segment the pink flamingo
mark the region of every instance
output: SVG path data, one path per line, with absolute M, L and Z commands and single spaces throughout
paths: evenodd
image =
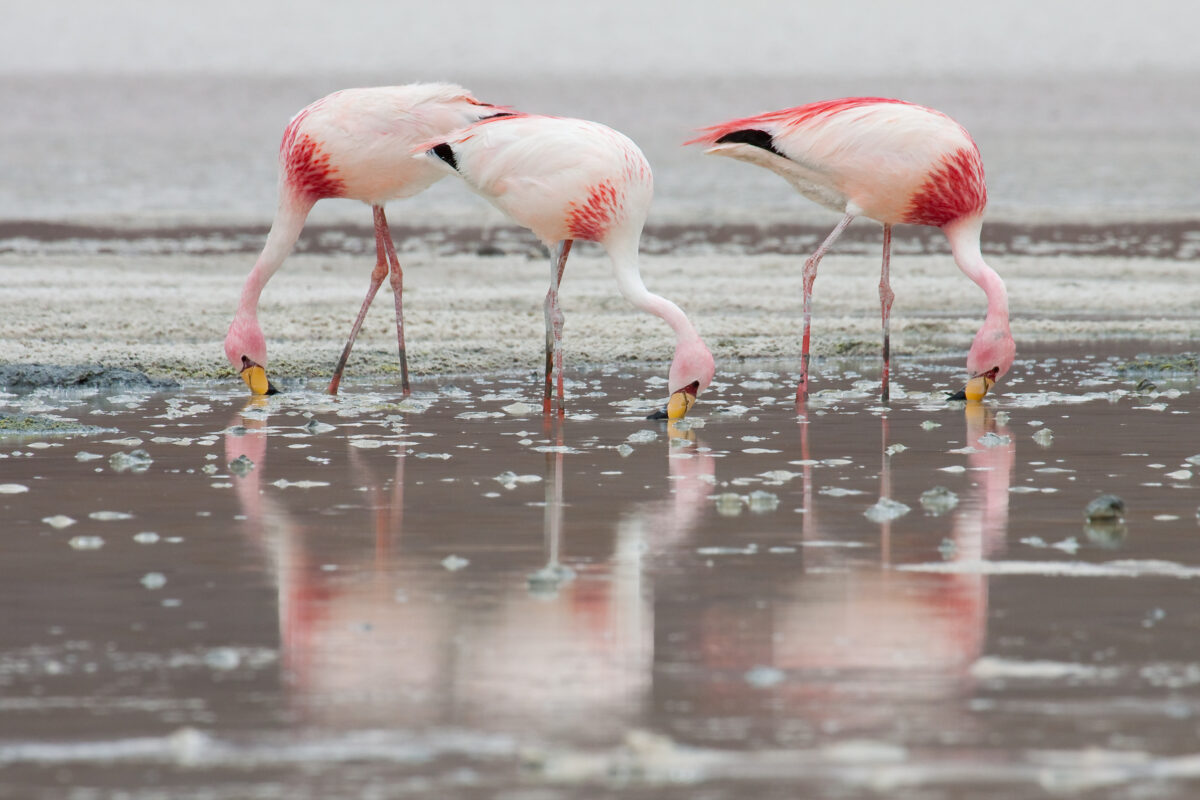
M 633 306 L 661 317 L 676 334 L 676 347 L 668 378 L 669 402 L 655 417 L 683 418 L 716 372 L 713 357 L 682 310 L 674 303 L 645 289 L 638 267 L 638 243 L 652 197 L 653 183 L 650 167 L 640 149 L 627 137 L 603 125 L 583 120 L 526 115 L 512 115 L 483 121 L 450 135 L 430 140 L 419 147 L 420 157 L 462 177 L 467 185 L 521 225 L 531 230 L 551 251 L 550 286 L 544 305 L 546 333 L 546 363 L 543 405 L 545 414 L 551 410 L 552 372 L 556 372 L 559 413 L 563 414 L 562 315 L 558 295 L 566 260 L 575 239 L 599 242 L 609 255 L 620 291 Z
M 987 196 L 983 168 L 977 146 L 963 127 L 940 112 L 896 100 L 880 98 L 843 98 L 767 113 L 704 128 L 701 136 L 687 143 L 709 144 L 707 151 L 763 166 L 781 175 L 806 197 L 845 216 L 805 263 L 803 276 L 804 312 L 801 376 L 796 398 L 804 398 L 808 388 L 812 288 L 820 260 L 855 216 L 866 216 L 883 224 L 883 257 L 879 290 L 883 331 L 882 400 L 889 400 L 890 343 L 889 320 L 893 297 L 889 266 L 892 225 L 903 223 L 940 227 L 949 240 L 956 265 L 987 294 L 987 315 L 966 358 L 969 381 L 954 398 L 979 400 L 1012 365 L 1016 348 L 1010 331 L 1006 290 L 1001 277 L 982 260 L 979 235 Z
M 266 343 L 257 318 L 257 305 L 263 288 L 290 253 L 314 204 L 322 198 L 347 198 L 365 201 L 373 208 L 377 258 L 369 288 L 327 390 L 336 395 L 350 351 L 370 305 L 390 267 L 395 309 L 403 395 L 410 393 L 402 314 L 402 272 L 384 213 L 386 201 L 416 195 L 443 177 L 442 170 L 411 158 L 411 149 L 418 143 L 483 119 L 512 112 L 476 100 L 463 88 L 449 84 L 410 84 L 401 86 L 349 89 L 333 93 L 300 110 L 287 127 L 279 150 L 279 204 L 266 244 L 245 282 L 240 301 L 224 343 L 227 358 L 255 394 L 272 394 L 276 391 L 266 377 Z

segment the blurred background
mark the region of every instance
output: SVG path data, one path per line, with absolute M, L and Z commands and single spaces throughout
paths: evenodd
M 1194 46 L 1200 7 L 1166 0 L 1073 4 L 1029 0 L 968 4 L 946 0 L 891 2 L 655 2 L 555 3 L 530 1 L 431 3 L 212 0 L 201 5 L 112 0 L 103 4 L 77 0 L 36 4 L 4 0 L 0 33 L 0 219 L 164 225 L 268 223 L 275 206 L 275 151 L 287 120 L 305 104 L 338 88 L 432 80 L 459 82 L 482 99 L 534 112 L 593 118 L 619 128 L 641 143 L 656 171 L 657 199 L 651 222 L 765 219 L 819 221 L 833 217 L 797 196 L 777 176 L 679 146 L 695 128 L 728 118 L 850 94 L 894 96 L 939 108 L 969 128 L 981 147 L 988 172 L 992 218 L 1083 221 L 1191 215 L 1199 206 L 1200 49 Z M 477 224 L 495 212 L 450 181 L 417 198 L 393 206 L 393 221 Z M 325 201 L 314 211 L 314 222 L 362 221 L 365 212 L 350 201 Z

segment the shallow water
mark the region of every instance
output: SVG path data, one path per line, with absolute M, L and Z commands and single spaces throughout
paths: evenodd
M 125 797 L 747 797 L 1026 797 L 1096 788 L 1111 797 L 1190 796 L 1200 776 L 1198 536 L 1197 376 L 1159 379 L 1149 392 L 1115 370 L 1118 359 L 1063 355 L 1024 353 L 994 401 L 967 409 L 941 399 L 959 376 L 958 363 L 904 361 L 890 410 L 878 406 L 875 361 L 823 361 L 816 394 L 798 414 L 789 369 L 749 369 L 713 386 L 683 427 L 643 419 L 665 396 L 661 377 L 609 369 L 574 376 L 565 419 L 543 422 L 535 381 L 507 376 L 422 384 L 403 405 L 391 387 L 349 386 L 338 400 L 302 388 L 254 402 L 228 384 L 167 393 L 0 395 L 0 410 L 56 415 L 110 430 L 90 435 L 0 438 L 0 609 L 0 797 L 91 797 L 122 789 Z M 1117 492 L 1128 505 L 1123 524 L 1085 526 L 1083 508 L 1101 492 Z M 909 508 L 894 519 L 873 518 L 883 497 Z M 958 501 L 922 504 L 922 494 L 941 485 Z

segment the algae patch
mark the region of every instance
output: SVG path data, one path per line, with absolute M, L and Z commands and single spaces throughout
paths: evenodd
M 42 415 L 29 415 L 0 412 L 0 437 L 13 437 L 59 435 L 89 435 L 115 432 L 115 429 L 87 425 L 74 420 Z

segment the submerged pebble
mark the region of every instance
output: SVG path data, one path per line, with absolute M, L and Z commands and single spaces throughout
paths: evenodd
M 449 555 L 441 561 L 441 565 L 448 571 L 454 572 L 462 569 L 469 565 L 469 560 L 455 555 Z
M 714 498 L 717 512 L 723 516 L 736 516 L 741 514 L 743 506 L 741 496 L 736 493 L 728 492 L 716 495 Z
M 1053 442 L 1053 435 L 1051 429 L 1047 428 L 1042 428 L 1035 433 L 1032 437 L 1033 441 L 1040 446 L 1047 447 Z
M 167 580 L 165 576 L 161 573 L 155 572 L 145 574 L 142 578 L 140 582 L 146 589 L 155 590 L 162 588 L 166 584 Z
M 104 538 L 97 536 L 78 536 L 70 539 L 68 543 L 71 548 L 78 550 L 93 550 L 101 548 L 104 543 Z
M 958 495 L 944 486 L 936 486 L 924 492 L 920 497 L 920 502 L 924 510 L 931 516 L 938 516 L 956 507 L 959 501 Z
M 866 510 L 863 515 L 874 522 L 880 523 L 892 520 L 909 513 L 911 508 L 905 504 L 888 498 L 880 498 L 877 503 Z
M 860 495 L 865 493 L 861 490 L 844 488 L 835 486 L 824 486 L 817 493 L 828 496 L 837 497 Z
M 137 474 L 145 473 L 153 462 L 149 453 L 141 449 L 137 449 L 129 452 L 118 452 L 109 457 L 109 465 L 115 472 L 124 472 L 128 471 Z
M 98 521 L 115 521 L 132 519 L 133 515 L 127 512 L 107 511 L 98 511 L 89 513 L 89 518 Z
M 514 489 L 518 484 L 525 483 L 534 483 L 542 480 L 541 476 L 533 474 L 521 475 L 511 471 L 505 471 L 493 479 L 500 483 L 507 489 Z
M 56 529 L 62 529 L 70 526 L 76 523 L 76 519 L 60 514 L 43 518 L 42 522 Z
M 1125 503 L 1120 497 L 1113 494 L 1103 494 L 1091 501 L 1085 508 L 1085 517 L 1090 521 L 1122 519 L 1125 512 Z
M 11 483 L 7 483 L 5 484 L 0 484 L 0 494 L 16 494 L 25 493 L 29 491 L 28 487 L 21 484 Z
M 537 410 L 532 406 L 523 402 L 516 402 L 502 407 L 501 410 L 512 416 L 528 416 Z
M 1011 437 L 997 434 L 993 432 L 988 432 L 982 436 L 977 440 L 979 444 L 989 448 L 1009 444 L 1011 441 Z
M 750 493 L 748 497 L 748 505 L 751 512 L 760 514 L 767 513 L 774 511 L 778 508 L 780 502 L 778 496 L 772 493 L 761 490 L 757 490 Z
M 243 453 L 228 463 L 228 467 L 231 473 L 239 477 L 243 477 L 255 468 L 254 462 L 244 454 Z
M 774 667 L 760 665 L 752 668 L 745 673 L 743 677 L 746 682 L 753 687 L 758 688 L 769 688 L 777 685 L 783 682 L 786 676 L 784 672 Z
M 212 669 L 224 671 L 236 669 L 241 663 L 241 656 L 236 648 L 230 647 L 218 647 L 210 650 L 205 654 L 204 659 L 205 664 Z

